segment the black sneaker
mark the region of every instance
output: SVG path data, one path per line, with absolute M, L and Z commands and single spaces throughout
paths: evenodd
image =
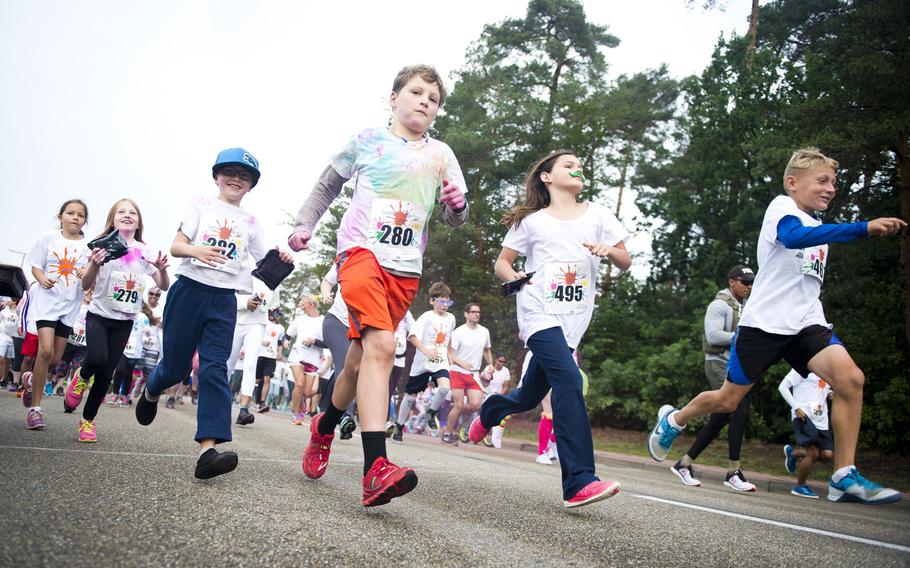
M 340 435 L 340 440 L 347 440 L 352 438 L 353 433 L 356 429 L 356 423 L 352 417 L 348 414 L 344 414 L 339 423 Z
M 254 415 L 246 408 L 241 408 L 236 420 L 236 424 L 241 425 L 247 425 L 252 424 L 255 420 Z
M 194 392 L 191 397 L 191 402 L 193 405 L 197 405 L 198 403 L 198 394 Z
M 436 416 L 438 412 L 429 408 L 426 413 L 426 417 L 427 425 L 432 434 L 433 433 L 434 437 L 438 431 L 439 427 L 438 422 Z
M 396 424 L 394 427 L 394 432 L 391 437 L 392 441 L 394 442 L 403 443 L 403 426 Z
M 236 453 L 229 451 L 220 453 L 212 447 L 200 456 L 197 462 L 194 476 L 199 479 L 209 479 L 232 471 L 236 468 L 238 461 L 238 457 Z
M 147 398 L 147 394 L 144 387 L 136 404 L 135 411 L 137 421 L 142 425 L 150 425 L 154 420 L 157 413 L 158 398 L 152 401 Z
M 166 408 L 170 409 L 174 409 L 175 407 L 175 397 L 168 397 L 166 401 Z
M 262 402 L 257 405 L 257 409 L 256 409 L 258 413 L 266 413 L 270 411 L 270 409 L 269 405 L 264 402 Z

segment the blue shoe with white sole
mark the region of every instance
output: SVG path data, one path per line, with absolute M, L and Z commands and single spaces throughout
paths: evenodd
M 883 504 L 896 502 L 902 499 L 901 493 L 867 480 L 855 468 L 837 483 L 829 479 L 829 487 L 828 500 L 836 502 L 857 502 L 865 504 Z
M 656 461 L 661 462 L 665 460 L 670 450 L 675 439 L 681 430 L 670 425 L 668 421 L 669 414 L 678 410 L 670 405 L 665 405 L 660 408 L 655 426 L 649 436 L 647 445 L 650 456 Z

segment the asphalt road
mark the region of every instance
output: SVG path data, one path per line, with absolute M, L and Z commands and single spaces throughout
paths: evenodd
M 360 505 L 362 456 L 359 438 L 335 442 L 327 475 L 315 482 L 304 477 L 299 462 L 309 428 L 291 425 L 286 414 L 257 415 L 255 425 L 235 428 L 233 442 L 224 446 L 240 453 L 240 464 L 233 473 L 208 481 L 195 480 L 194 406 L 168 410 L 161 405 L 156 422 L 148 428 L 137 425 L 132 410 L 104 406 L 97 417 L 98 444 L 77 443 L 78 414 L 63 414 L 61 396 L 45 400 L 48 428 L 43 431 L 26 431 L 24 410 L 13 394 L 0 393 L 0 477 L 6 491 L 0 492 L 0 566 L 481 566 L 910 566 L 910 501 L 878 507 L 804 500 L 780 491 L 734 494 L 714 480 L 697 489 L 684 487 L 665 469 L 622 460 L 598 463 L 598 476 L 622 482 L 622 492 L 608 501 L 568 511 L 562 507 L 558 466 L 537 466 L 531 453 L 518 451 L 518 444 L 499 450 L 470 446 L 448 447 L 428 437 L 406 435 L 404 444 L 390 446 L 390 459 L 416 469 L 420 483 L 412 493 L 380 508 L 365 509 Z

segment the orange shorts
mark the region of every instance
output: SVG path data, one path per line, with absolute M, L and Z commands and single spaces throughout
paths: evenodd
M 452 390 L 458 389 L 459 390 L 475 390 L 482 391 L 481 386 L 474 379 L 472 374 L 459 372 L 458 371 L 450 370 L 450 384 Z
M 339 254 L 335 260 L 338 270 L 338 279 L 343 299 L 349 311 L 349 322 L 348 339 L 359 339 L 367 327 L 394 332 L 409 308 L 418 290 L 419 278 L 394 275 L 383 269 L 371 251 L 360 247 L 354 247 Z
M 26 332 L 20 352 L 23 356 L 35 358 L 37 356 L 39 344 L 38 336 L 29 332 Z

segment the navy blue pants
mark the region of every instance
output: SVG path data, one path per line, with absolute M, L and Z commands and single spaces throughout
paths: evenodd
M 564 499 L 569 499 L 585 486 L 598 479 L 594 474 L 595 468 L 592 436 L 587 411 L 582 392 L 582 377 L 560 327 L 554 327 L 537 332 L 528 339 L 527 344 L 533 355 L 523 378 L 521 387 L 506 395 L 493 395 L 487 398 L 480 410 L 480 421 L 487 429 L 497 425 L 507 416 L 535 409 L 552 387 L 553 422 L 559 455 Z
M 230 356 L 236 319 L 237 303 L 233 290 L 208 286 L 181 275 L 168 292 L 163 317 L 163 340 L 162 359 L 150 376 L 146 388 L 151 396 L 158 396 L 166 389 L 182 382 L 190 371 L 194 353 L 198 351 L 199 361 L 197 424 L 196 440 L 213 439 L 218 443 L 231 441 L 231 415 L 232 397 L 228 378 L 226 362 Z

